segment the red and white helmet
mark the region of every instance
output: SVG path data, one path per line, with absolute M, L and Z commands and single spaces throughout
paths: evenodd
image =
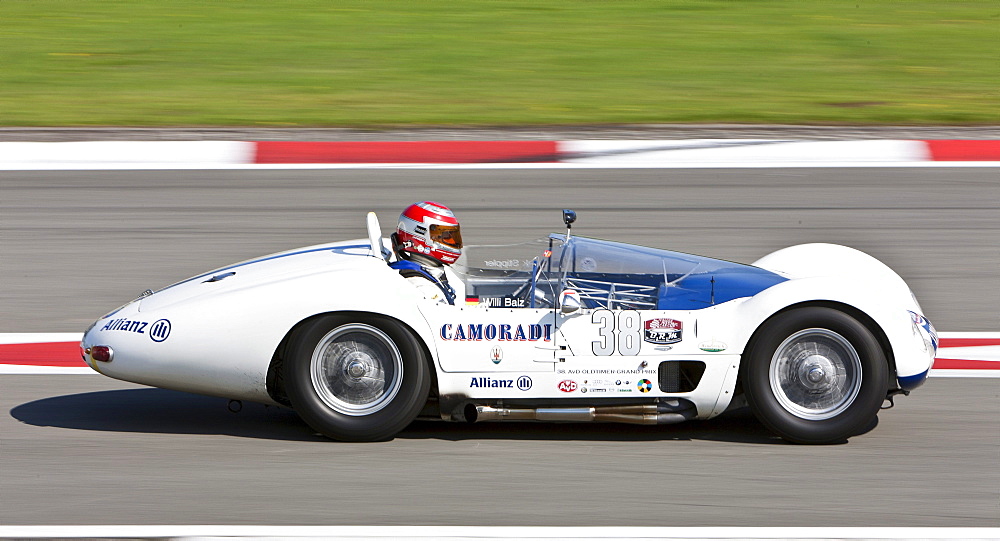
M 460 256 L 463 245 L 459 224 L 453 212 L 447 207 L 435 202 L 425 201 L 409 205 L 400 216 L 397 231 L 399 247 L 401 251 L 420 255 L 431 258 L 445 264 L 454 263 Z

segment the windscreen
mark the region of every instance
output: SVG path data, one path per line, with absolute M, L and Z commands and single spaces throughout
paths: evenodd
M 706 257 L 584 237 L 571 237 L 567 243 L 563 235 L 553 234 L 547 238 L 517 245 L 468 247 L 455 268 L 479 295 L 525 299 L 524 306 L 539 307 L 552 306 L 563 288 L 578 291 L 587 308 L 630 309 L 699 309 L 736 298 L 750 296 L 785 279 L 768 271 L 750 266 Z

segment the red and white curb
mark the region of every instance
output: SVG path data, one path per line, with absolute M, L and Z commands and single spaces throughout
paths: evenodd
M 930 375 L 940 377 L 1000 377 L 1000 333 L 956 333 L 940 333 L 939 340 L 939 348 Z
M 19 374 L 97 374 L 82 360 L 80 347 L 81 333 L 0 333 L 0 375 Z M 981 377 L 1000 378 L 1000 333 L 940 333 L 940 343 L 937 357 L 930 373 L 931 377 Z
M 19 374 L 88 374 L 97 373 L 83 362 L 80 344 L 82 333 L 0 333 L 0 375 Z
M 881 140 L 811 141 L 781 140 L 692 139 L 682 140 L 477 141 L 331 142 L 235 141 L 166 141 L 0 142 L 0 170 L 209 169 L 442 168 L 608 168 L 881 167 L 957 166 L 1000 167 L 1000 140 Z

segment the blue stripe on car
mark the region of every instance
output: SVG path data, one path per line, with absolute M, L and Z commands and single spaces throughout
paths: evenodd
M 899 386 L 902 390 L 909 391 L 921 386 L 926 380 L 930 370 L 928 370 L 916 375 L 897 378 Z
M 168 286 L 158 291 L 163 291 L 182 284 L 212 276 L 218 273 L 241 267 L 272 260 L 304 254 L 317 252 L 328 251 L 335 253 L 346 253 L 346 249 L 371 248 L 366 244 L 362 245 L 352 245 L 316 248 L 281 254 L 273 255 L 228 266 L 211 271 Z

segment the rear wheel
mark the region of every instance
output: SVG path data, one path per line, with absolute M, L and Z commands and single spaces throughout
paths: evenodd
M 410 332 L 394 320 L 373 316 L 360 319 L 332 314 L 309 322 L 295 333 L 284 370 L 288 395 L 293 407 L 306 423 L 319 432 L 331 438 L 346 441 L 372 441 L 390 438 L 413 421 L 427 400 L 430 382 L 424 351 Z
M 885 355 L 877 340 L 865 326 L 847 314 L 831 308 L 821 307 L 807 307 L 788 311 L 767 322 L 755 339 L 741 367 L 741 376 L 748 403 L 755 414 L 764 425 L 787 440 L 798 443 L 834 443 L 861 432 L 874 421 L 886 393 L 889 368 Z

